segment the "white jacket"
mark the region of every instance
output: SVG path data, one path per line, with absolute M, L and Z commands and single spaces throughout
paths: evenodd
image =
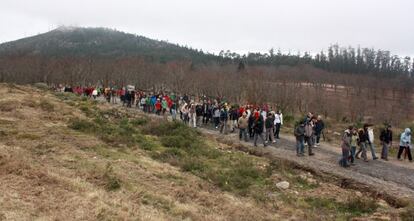
M 283 124 L 283 114 L 282 113 L 278 114 L 276 112 L 275 116 L 274 125 L 278 124 L 279 122 L 282 126 Z
M 370 143 L 373 143 L 374 141 L 374 132 L 372 128 L 368 128 L 368 136 Z

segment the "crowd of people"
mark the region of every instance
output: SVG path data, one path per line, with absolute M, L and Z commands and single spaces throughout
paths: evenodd
M 130 88 L 115 89 L 111 88 L 75 87 L 58 88 L 59 91 L 71 92 L 90 97 L 94 99 L 102 95 L 108 103 L 115 104 L 119 102 L 124 106 L 138 108 L 147 113 L 151 113 L 162 116 L 170 115 L 174 121 L 179 120 L 192 127 L 210 127 L 218 130 L 224 134 L 233 133 L 238 130 L 240 140 L 247 142 L 252 140 L 256 147 L 259 141 L 265 146 L 276 143 L 280 136 L 280 130 L 283 124 L 283 115 L 281 111 L 267 105 L 244 105 L 232 104 L 221 98 L 210 98 L 206 96 L 192 97 L 186 94 L 179 96 L 173 93 L 150 93 Z M 363 161 L 368 162 L 367 151 L 369 147 L 373 160 L 377 160 L 374 142 L 374 134 L 373 125 L 364 124 L 362 128 L 351 126 L 344 131 L 341 144 L 342 154 L 339 164 L 344 167 L 355 165 L 356 160 L 362 157 Z M 294 128 L 294 135 L 296 139 L 296 153 L 299 158 L 305 156 L 305 146 L 310 157 L 314 155 L 314 148 L 319 146 L 325 125 L 321 116 L 309 112 Z M 402 161 L 402 156 L 412 162 L 411 147 L 411 130 L 407 127 L 400 137 L 399 149 L 397 158 Z M 388 161 L 388 153 L 392 146 L 393 136 L 391 125 L 386 125 L 381 132 L 379 137 L 382 146 L 381 159 Z

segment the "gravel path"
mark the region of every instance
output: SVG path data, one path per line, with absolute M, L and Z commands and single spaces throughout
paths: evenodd
M 333 175 L 344 180 L 349 180 L 361 186 L 361 191 L 369 189 L 371 193 L 375 193 L 385 198 L 409 198 L 414 200 L 414 164 L 408 163 L 408 161 L 402 162 L 393 159 L 389 161 L 377 160 L 371 160 L 367 163 L 362 160 L 356 160 L 356 165 L 349 168 L 343 168 L 339 166 L 338 161 L 341 155 L 340 148 L 325 143 L 314 149 L 315 156 L 296 157 L 295 139 L 292 135 L 286 134 L 281 134 L 281 139 L 276 143 L 264 148 L 274 157 L 281 159 L 287 160 L 303 167 L 319 173 Z M 237 133 L 232 133 L 227 135 L 223 135 L 213 128 L 203 128 L 198 129 L 204 133 L 219 137 L 234 142 L 239 142 Z M 252 142 L 240 142 L 242 144 L 253 148 Z M 371 157 L 370 151 L 366 154 Z M 259 148 L 264 147 L 261 144 Z M 380 150 L 377 146 L 377 152 Z M 138 110 L 133 108 L 131 110 Z
M 341 156 L 340 147 L 332 147 L 331 145 L 322 143 L 320 147 L 314 148 L 314 156 L 296 157 L 295 138 L 291 135 L 285 134 L 281 134 L 281 139 L 275 144 L 263 148 L 263 144 L 258 147 L 268 150 L 275 157 L 288 160 L 311 170 L 328 174 L 334 175 L 340 178 L 351 180 L 354 182 L 366 185 L 363 189 L 370 188 L 375 188 L 371 191 L 381 195 L 386 195 L 399 198 L 407 198 L 414 199 L 414 170 L 413 165 L 407 161 L 401 162 L 393 159 L 389 161 L 377 160 L 372 160 L 365 162 L 362 160 L 356 160 L 355 165 L 349 168 L 343 168 L 339 166 L 338 162 Z M 224 139 L 238 142 L 238 134 L 235 133 L 227 135 L 222 135 L 216 131 L 211 129 L 201 128 L 204 133 L 220 136 Z M 253 147 L 253 142 L 240 142 L 243 144 Z M 371 157 L 370 151 L 366 154 Z M 305 147 L 305 152 L 308 150 Z

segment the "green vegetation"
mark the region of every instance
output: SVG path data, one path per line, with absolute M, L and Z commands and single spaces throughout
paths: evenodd
M 298 175 L 297 169 L 288 162 L 277 160 L 270 161 L 240 152 L 225 151 L 213 147 L 218 143 L 208 143 L 200 132 L 179 122 L 171 122 L 152 120 L 146 117 L 136 116 L 113 109 L 107 110 L 102 110 L 94 103 L 88 100 L 84 101 L 78 100 L 75 105 L 89 118 L 75 118 L 70 120 L 69 127 L 77 131 L 95 135 L 109 145 L 87 148 L 108 160 L 124 159 L 132 162 L 139 163 L 133 151 L 138 147 L 145 151 L 154 159 L 178 167 L 183 171 L 193 174 L 219 187 L 223 190 L 231 192 L 241 196 L 248 196 L 261 203 L 270 202 L 273 192 L 277 192 L 277 200 L 281 200 L 290 206 L 308 211 L 317 211 L 324 216 L 330 217 L 333 213 L 338 219 L 348 219 L 358 216 L 372 214 L 378 207 L 374 200 L 362 198 L 350 198 L 340 202 L 332 198 L 316 198 L 305 196 L 293 195 L 287 192 L 280 192 L 275 187 L 272 175 L 276 173 L 291 183 L 294 190 L 301 191 L 308 191 L 319 187 L 318 183 Z M 121 188 L 121 182 L 114 174 L 111 166 L 107 166 L 103 179 L 105 189 L 109 191 Z M 159 201 L 143 197 L 141 202 L 160 202 L 168 210 L 170 203 L 162 199 Z M 310 218 L 316 218 L 312 214 Z
M 39 83 L 35 83 L 34 86 L 35 87 L 41 90 L 45 91 L 49 89 L 49 86 L 45 83 L 37 82 Z
M 252 186 L 260 186 L 263 190 L 269 188 L 271 183 L 269 178 L 271 174 L 264 168 L 259 167 L 258 162 L 254 157 L 245 155 L 241 153 L 229 153 L 223 152 L 211 147 L 204 142 L 199 132 L 181 123 L 175 122 L 163 122 L 165 123 L 154 124 L 148 127 L 142 132 L 159 137 L 162 147 L 156 153 L 152 153 L 154 158 L 171 164 L 179 167 L 184 171 L 190 172 L 215 184 L 225 190 L 237 193 L 243 195 L 248 195 Z
M 121 183 L 119 179 L 114 175 L 112 165 L 108 163 L 106 167 L 105 172 L 103 176 L 103 178 L 105 182 L 105 189 L 108 191 L 113 191 L 117 190 L 121 187 Z
M 305 202 L 310 206 L 315 209 L 317 209 L 319 213 L 328 213 L 335 212 L 339 215 L 349 218 L 356 216 L 360 216 L 364 214 L 369 214 L 374 212 L 378 207 L 378 206 L 374 200 L 363 198 L 355 197 L 348 200 L 344 202 L 340 202 L 332 198 L 323 198 L 309 197 L 305 198 Z

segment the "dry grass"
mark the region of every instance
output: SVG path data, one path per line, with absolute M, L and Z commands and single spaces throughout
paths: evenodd
M 0 219 L 11 220 L 247 220 L 292 220 L 318 219 L 318 217 L 305 215 L 316 208 L 303 199 L 316 196 L 339 199 L 355 193 L 350 190 L 346 190 L 319 181 L 317 186 L 300 179 L 301 171 L 293 170 L 287 165 L 269 162 L 263 158 L 254 157 L 256 164 L 249 166 L 260 166 L 266 172 L 268 167 L 272 167 L 268 179 L 273 182 L 264 186 L 249 185 L 246 196 L 241 196 L 231 188 L 227 189 L 196 172 L 194 167 L 188 167 L 189 172 L 183 172 L 183 168 L 160 157 L 169 147 L 164 147 L 174 143 L 175 148 L 186 146 L 185 142 L 171 135 L 142 134 L 135 140 L 125 140 L 105 135 L 119 135 L 111 129 L 113 125 L 104 124 L 94 116 L 89 103 L 71 95 L 59 94 L 57 98 L 46 92 L 28 87 L 0 85 L 0 102 L 6 101 L 9 106 L 0 112 L 0 190 Z M 138 116 L 134 113 L 114 109 L 106 105 L 98 105 L 102 119 L 117 119 L 119 127 L 127 130 L 141 127 L 153 119 L 136 120 Z M 239 156 L 243 158 L 244 154 L 232 152 L 231 145 L 218 143 L 214 139 L 206 138 L 208 148 L 220 147 L 219 153 L 225 152 L 225 157 L 219 158 L 222 164 Z M 274 182 L 288 179 L 292 184 L 292 189 L 285 191 L 274 189 Z M 97 136 L 93 128 L 82 125 L 86 121 L 105 130 L 104 136 Z M 388 207 L 378 212 L 393 215 L 394 210 Z M 79 120 L 78 130 L 73 130 L 73 119 Z M 211 166 L 217 165 L 212 158 L 206 159 Z M 325 212 L 327 217 L 336 213 L 328 209 Z M 130 119 L 129 124 L 125 124 L 124 118 Z M 241 174 L 252 172 L 242 170 Z M 364 213 L 363 217 L 370 216 Z

